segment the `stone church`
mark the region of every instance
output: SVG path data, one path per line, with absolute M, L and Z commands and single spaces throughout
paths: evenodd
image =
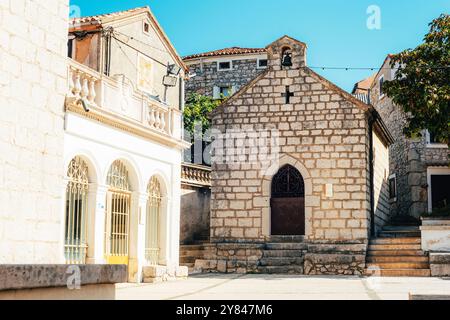
M 365 256 L 369 239 L 389 221 L 388 199 L 389 145 L 394 141 L 374 108 L 357 99 L 308 68 L 306 62 L 306 44 L 285 35 L 268 46 L 268 68 L 231 97 L 211 114 L 212 123 L 215 139 L 213 146 L 211 228 L 211 244 L 205 246 L 204 259 L 197 261 L 196 267 L 206 271 L 233 272 L 250 272 L 324 274 L 363 274 L 365 266 Z M 286 257 L 279 265 L 265 263 L 264 257 Z M 259 139 L 269 144 L 258 149 L 254 142 Z

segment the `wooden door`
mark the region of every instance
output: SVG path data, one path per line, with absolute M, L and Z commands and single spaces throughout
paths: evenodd
M 289 165 L 285 165 L 274 177 L 272 183 L 271 214 L 271 235 L 305 235 L 305 202 L 304 181 L 297 169 Z

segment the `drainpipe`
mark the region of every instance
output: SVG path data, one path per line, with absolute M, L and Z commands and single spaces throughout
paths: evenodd
M 373 126 L 376 119 L 374 114 L 370 111 L 368 122 L 369 120 L 369 142 L 370 146 L 369 153 L 369 163 L 370 185 L 370 209 L 371 231 L 371 236 L 372 238 L 376 237 L 375 222 L 375 208 L 374 185 L 374 149 L 373 130 Z

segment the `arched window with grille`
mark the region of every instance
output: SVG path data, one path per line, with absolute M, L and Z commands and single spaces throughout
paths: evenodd
M 159 260 L 160 248 L 160 243 L 159 239 L 160 235 L 160 226 L 162 197 L 161 186 L 160 182 L 156 177 L 152 177 L 149 184 L 147 189 L 148 197 L 147 203 L 146 224 L 146 239 L 145 254 L 147 262 L 151 265 L 157 265 Z
M 105 248 L 105 257 L 108 264 L 128 264 L 129 258 L 129 230 L 130 220 L 131 194 L 128 171 L 122 161 L 116 160 L 111 166 L 107 176 L 107 182 L 108 188 L 106 206 Z
M 89 186 L 88 171 L 88 165 L 80 157 L 76 157 L 70 162 L 67 174 L 68 182 L 66 190 L 66 203 L 65 226 L 65 259 L 67 264 L 85 264 L 88 246 L 87 243 L 88 193 Z

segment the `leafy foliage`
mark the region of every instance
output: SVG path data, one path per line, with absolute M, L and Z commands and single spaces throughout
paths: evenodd
M 184 125 L 185 129 L 193 135 L 195 130 L 195 126 L 201 123 L 203 133 L 209 129 L 211 125 L 210 120 L 207 115 L 216 108 L 222 103 L 222 100 L 215 100 L 211 97 L 205 96 L 195 93 L 189 96 L 186 102 L 184 113 Z
M 427 129 L 434 135 L 437 141 L 449 144 L 450 130 L 450 15 L 444 14 L 430 23 L 430 31 L 425 37 L 423 43 L 414 49 L 409 49 L 391 57 L 391 67 L 399 68 L 394 80 L 384 83 L 383 88 L 388 97 L 392 98 L 393 102 L 402 107 L 409 117 L 408 125 L 405 129 L 405 134 L 409 137 L 420 136 L 422 130 Z

